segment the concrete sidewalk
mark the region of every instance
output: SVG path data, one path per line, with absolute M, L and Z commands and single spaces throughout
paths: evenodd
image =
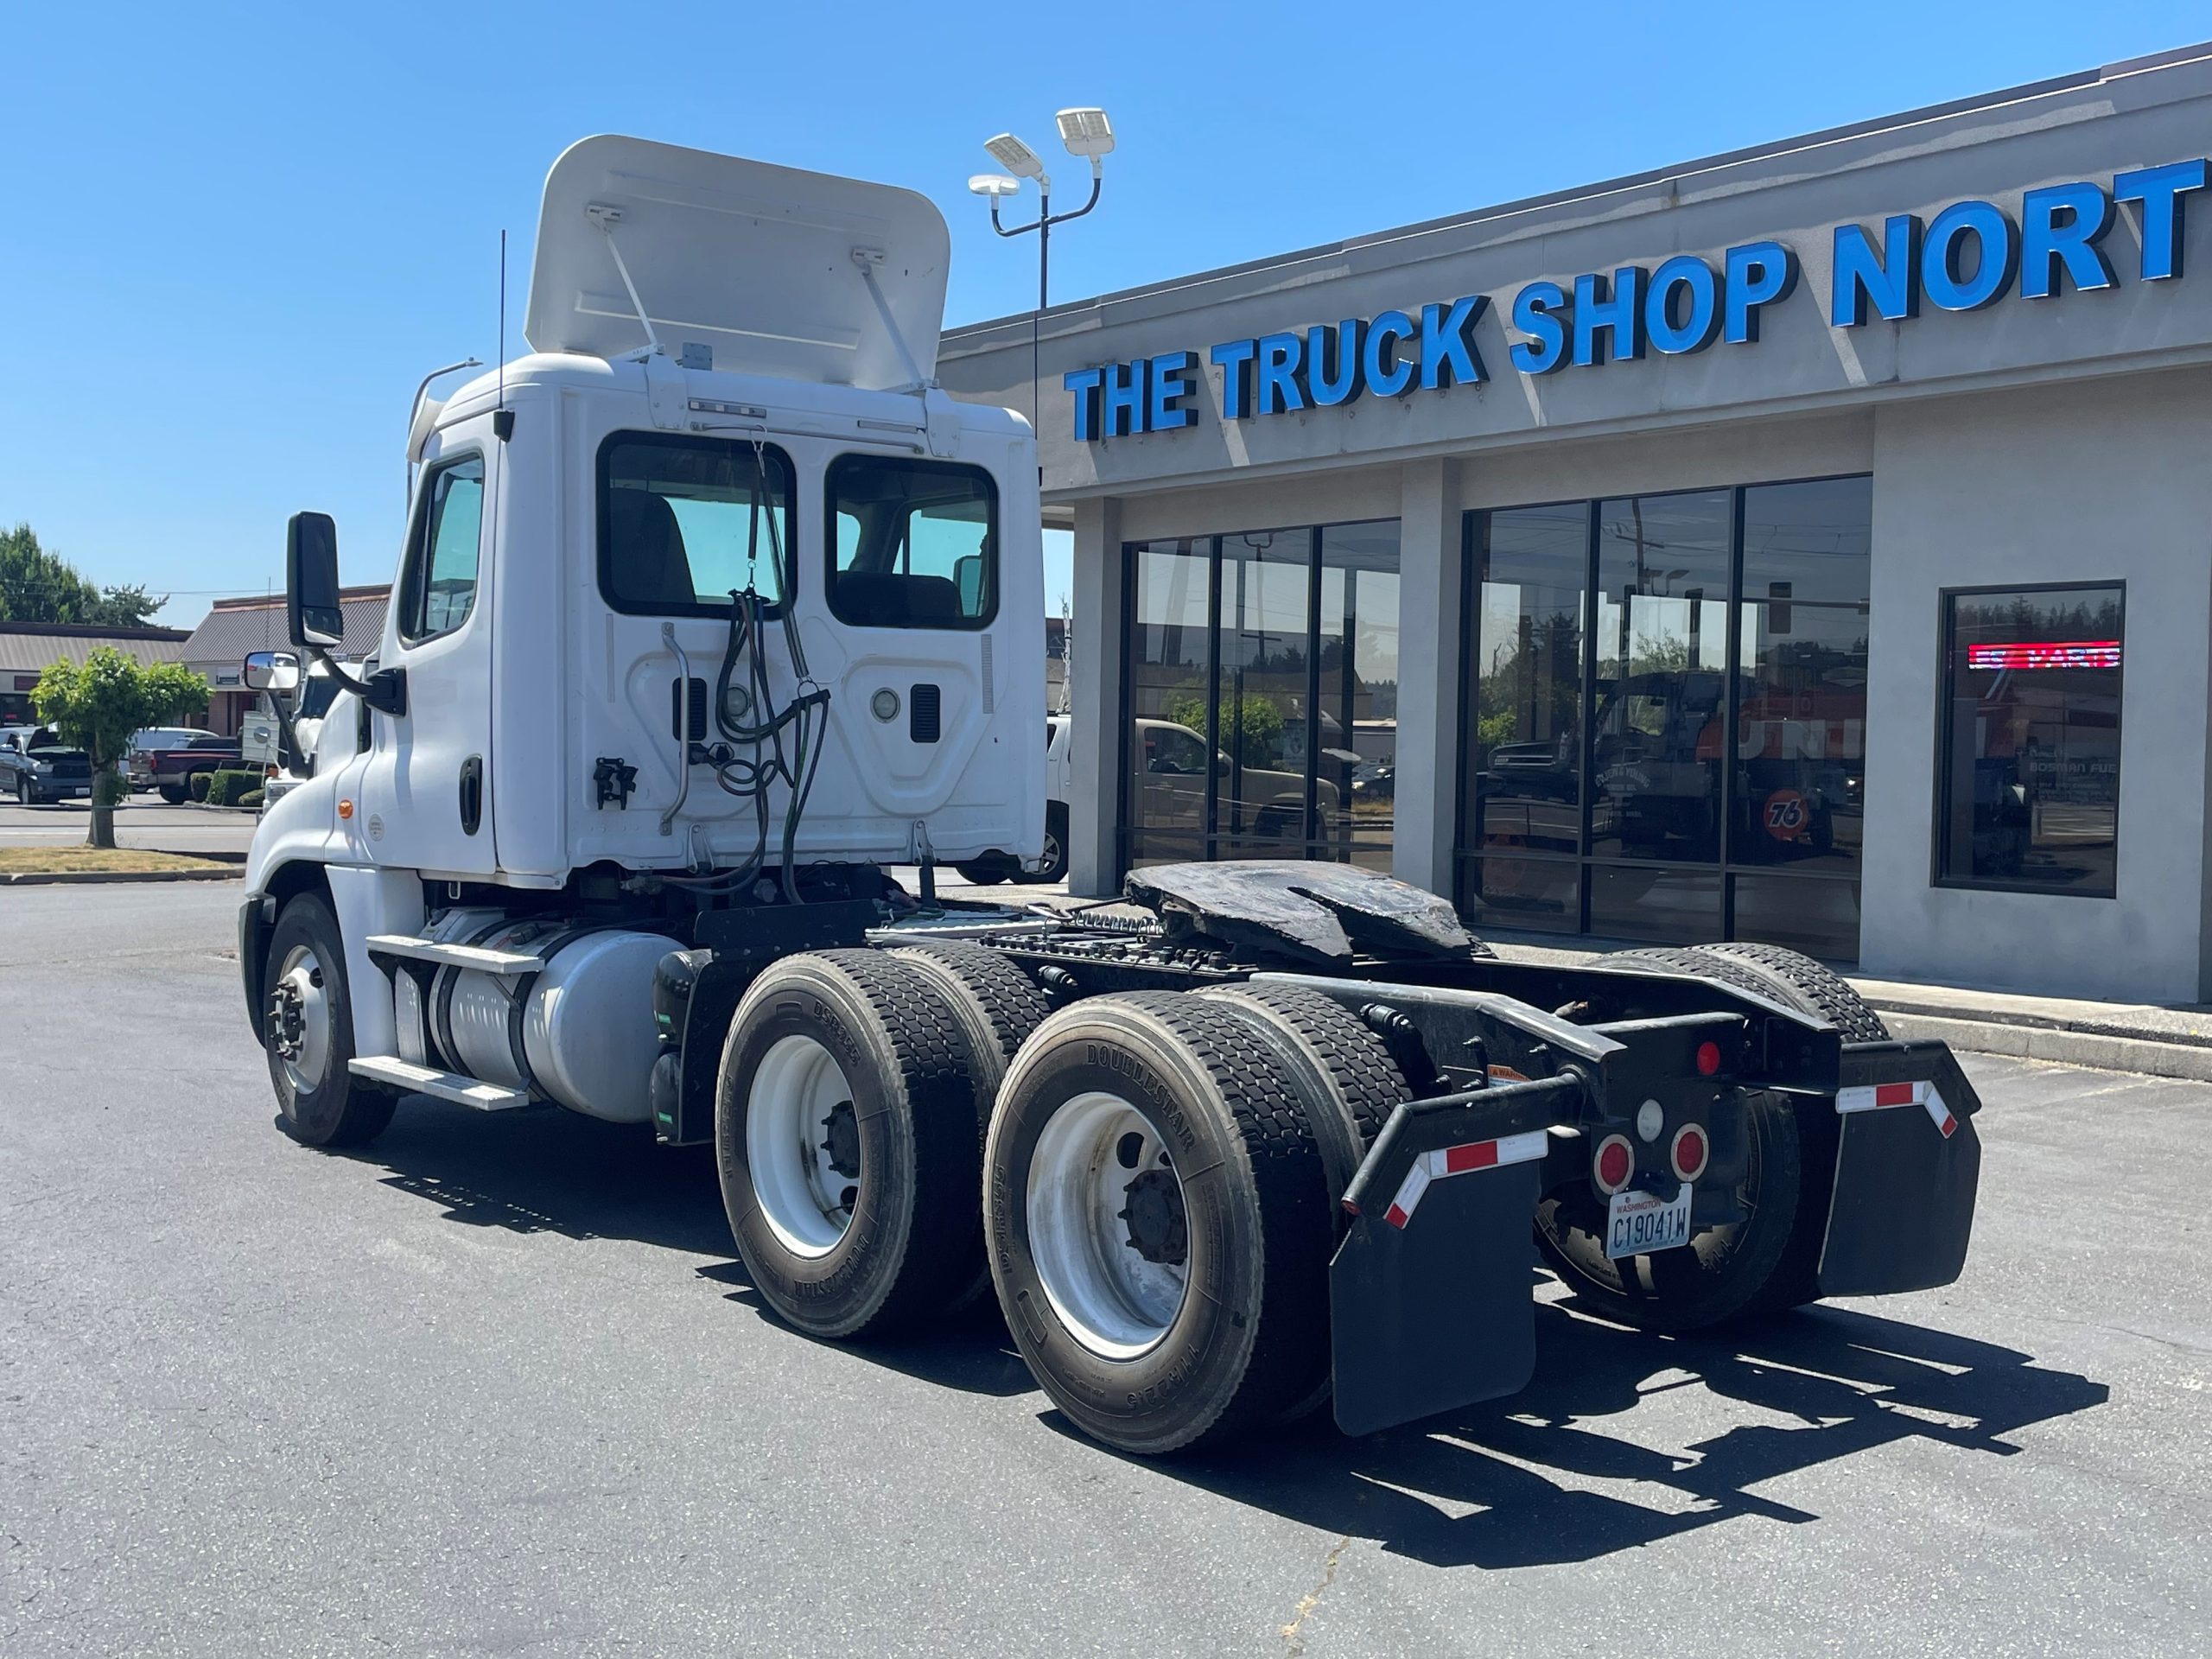
M 2058 998 L 1847 976 L 1897 1039 L 1939 1039 L 1966 1051 L 2201 1081 L 2212 1081 L 2212 1005 L 2153 1006 Z M 1541 934 L 1484 933 L 1485 941 L 1510 959 L 1575 963 L 1632 946 L 1625 943 L 1578 939 L 1570 946 Z

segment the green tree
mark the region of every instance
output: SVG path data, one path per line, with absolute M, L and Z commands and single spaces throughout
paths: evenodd
M 129 787 L 118 769 L 132 733 L 144 727 L 181 723 L 206 710 L 211 696 L 207 680 L 175 662 L 144 668 L 111 647 L 100 646 L 89 652 L 83 664 L 59 661 L 47 667 L 30 696 L 40 721 L 54 728 L 66 744 L 86 750 L 94 771 L 94 789 L 88 844 L 99 848 L 113 847 L 113 810 Z
M 1237 701 L 1225 702 L 1221 709 L 1218 737 L 1224 752 L 1242 753 L 1243 766 L 1266 768 L 1277 763 L 1285 724 L 1281 710 L 1267 694 L 1252 692 Z M 1194 692 L 1170 702 L 1166 712 L 1166 719 L 1186 726 L 1203 735 L 1206 724 L 1206 702 L 1202 693 Z
M 144 627 L 167 602 L 168 595 L 152 595 L 141 585 L 112 586 L 103 592 L 60 556 L 43 548 L 29 524 L 19 524 L 11 530 L 0 531 L 0 621 L 70 624 L 111 627 Z

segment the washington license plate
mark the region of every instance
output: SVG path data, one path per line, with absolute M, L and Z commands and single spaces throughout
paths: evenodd
M 1608 1257 L 1617 1259 L 1678 1247 L 1688 1242 L 1692 1185 L 1685 1181 L 1672 1199 L 1645 1191 L 1628 1191 L 1611 1196 L 1606 1249 Z

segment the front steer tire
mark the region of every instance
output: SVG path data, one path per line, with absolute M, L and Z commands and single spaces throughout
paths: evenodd
M 1007 1073 L 985 1154 L 990 1268 L 1009 1330 L 1037 1381 L 1069 1419 L 1093 1438 L 1130 1454 L 1156 1456 L 1219 1442 L 1285 1418 L 1310 1399 L 1329 1372 L 1327 1267 L 1335 1230 L 1322 1159 L 1305 1112 L 1275 1057 L 1235 1011 L 1179 992 L 1148 992 L 1090 998 L 1055 1014 L 1030 1038 Z M 1071 1260 L 1103 1259 L 1124 1246 L 1111 1232 L 1085 1241 L 1032 1236 L 1053 1191 L 1050 1162 L 1039 1170 L 1039 1141 L 1058 1116 L 1094 1111 L 1126 1106 L 1164 1150 L 1182 1202 L 1185 1291 L 1151 1339 L 1118 1344 L 1082 1333 L 1066 1277 Z M 1064 1282 L 1049 1284 L 1039 1259 L 1052 1261 Z M 1086 1179 L 1077 1170 L 1065 1173 L 1078 1190 Z M 1134 1180 L 1122 1197 L 1135 1211 Z
M 808 1334 L 828 1340 L 879 1334 L 912 1326 L 947 1312 L 976 1278 L 980 1248 L 977 1120 L 966 1067 L 966 1041 L 943 997 L 907 966 L 869 948 L 790 956 L 762 972 L 741 1000 L 721 1054 L 714 1136 L 723 1199 L 735 1244 L 754 1288 L 782 1319 Z M 850 1147 L 826 1152 L 839 1131 L 813 1122 L 810 1107 L 804 1136 L 823 1135 L 826 1156 L 855 1160 L 849 1210 L 805 1215 L 804 1157 L 810 1147 L 792 1154 L 798 1175 L 777 1160 L 791 1150 L 775 1132 L 778 1077 L 808 1077 L 774 1054 L 810 1056 L 812 1044 L 833 1060 L 842 1082 L 830 1115 L 842 1104 L 850 1115 Z
M 321 1148 L 365 1146 L 388 1128 L 397 1105 L 397 1096 L 353 1076 L 348 1066 L 355 1053 L 347 977 L 340 930 L 327 902 L 315 894 L 301 894 L 287 903 L 270 932 L 262 980 L 264 996 L 281 997 L 287 976 L 296 971 L 304 983 L 299 995 L 319 996 L 327 1028 L 320 1064 L 302 1070 L 308 1050 L 300 1050 L 289 1058 L 283 1051 L 287 1039 L 280 1020 L 272 1014 L 264 1020 L 264 1050 L 285 1128 L 296 1141 Z

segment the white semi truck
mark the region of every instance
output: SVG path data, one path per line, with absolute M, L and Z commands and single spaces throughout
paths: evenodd
M 1044 852 L 1043 614 L 1036 448 L 1018 415 L 952 401 L 933 381 L 949 240 L 936 210 L 912 193 L 613 137 L 566 151 L 547 179 L 522 357 L 416 410 L 412 510 L 381 647 L 358 670 L 331 662 L 340 632 L 334 527 L 300 513 L 287 550 L 290 639 L 344 687 L 255 836 L 239 928 L 246 1005 L 289 1132 L 315 1147 L 371 1141 L 408 1094 L 485 1112 L 550 1106 L 631 1124 L 669 1144 L 713 1143 L 735 1246 L 759 1294 L 792 1325 L 829 1339 L 915 1329 L 987 1293 L 1047 1393 L 1090 1434 L 1129 1452 L 1160 1453 L 1281 1423 L 1325 1402 L 1356 1433 L 1518 1389 L 1534 1363 L 1529 1240 L 1586 1302 L 1632 1324 L 1681 1330 L 1814 1299 L 1948 1283 L 1964 1262 L 1978 1174 L 1974 1094 L 1942 1044 L 1901 1043 L 1825 968 L 1765 945 L 1639 950 L 1576 969 L 1499 961 L 1434 897 L 1339 864 L 1211 863 L 1139 871 L 1120 918 L 950 910 L 907 895 L 883 868 Z M 284 663 L 249 658 L 250 683 L 278 683 Z

